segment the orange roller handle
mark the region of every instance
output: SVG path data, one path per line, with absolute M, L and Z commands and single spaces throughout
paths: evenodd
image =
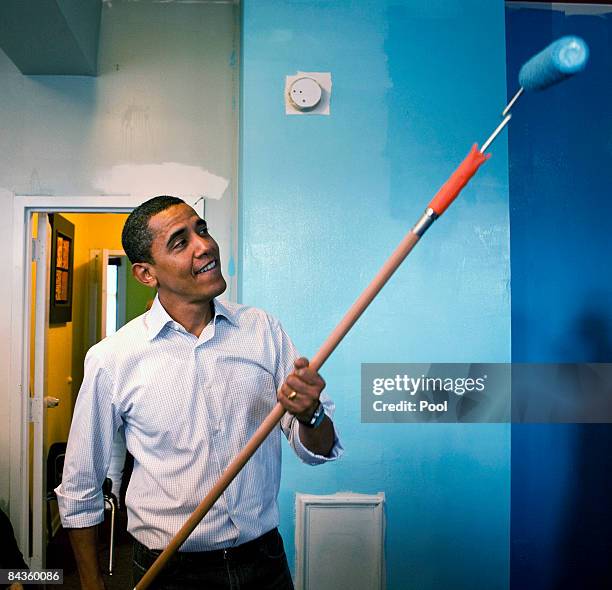
M 428 206 L 439 216 L 446 210 L 477 171 L 480 166 L 490 157 L 490 154 L 484 154 L 479 151 L 477 144 L 474 144 L 467 156 L 446 182 L 439 190 Z

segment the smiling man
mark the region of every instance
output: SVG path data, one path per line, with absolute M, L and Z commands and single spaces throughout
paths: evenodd
M 277 499 L 281 462 L 281 431 L 301 460 L 314 466 L 337 458 L 343 452 L 332 422 L 333 403 L 322 391 L 326 383 L 299 354 L 277 320 L 260 310 L 217 300 L 226 289 L 218 247 L 203 221 L 191 207 L 176 197 L 160 196 L 143 203 L 128 217 L 121 237 L 137 281 L 157 289 L 157 296 L 150 310 L 89 350 L 85 363 L 85 375 L 77 400 L 69 438 L 62 484 L 56 489 L 63 526 L 69 530 L 83 588 L 104 588 L 97 557 L 96 525 L 103 520 L 102 484 L 108 468 L 114 433 L 123 424 L 128 451 L 134 456 L 134 468 L 127 493 L 128 529 L 134 539 L 134 582 L 138 581 L 278 401 L 288 412 L 172 559 L 152 587 L 167 589 L 216 588 L 285 590 L 293 588 L 280 535 Z

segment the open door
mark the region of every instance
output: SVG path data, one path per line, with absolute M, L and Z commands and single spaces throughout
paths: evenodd
M 36 225 L 35 237 L 32 238 L 32 261 L 31 276 L 33 283 L 30 335 L 31 349 L 28 409 L 29 419 L 29 436 L 28 459 L 30 488 L 29 501 L 29 560 L 31 569 L 45 568 L 48 536 L 52 529 L 52 521 L 49 514 L 47 471 L 48 444 L 47 429 L 47 410 L 58 406 L 60 402 L 59 398 L 48 396 L 48 343 L 50 315 L 51 256 L 53 251 L 50 218 L 47 213 L 42 212 L 31 218 L 29 226 L 32 237 L 32 226 Z M 54 303 L 63 300 L 67 291 L 68 280 L 61 281 L 61 273 L 65 273 L 64 266 L 70 266 L 67 261 L 72 248 L 72 239 L 62 237 L 58 238 L 58 243 L 66 243 L 61 252 L 57 250 L 55 265 L 56 278 Z M 60 223 L 56 217 L 55 222 Z
M 31 569 L 40 569 L 45 567 L 46 544 L 46 531 L 44 527 L 46 522 L 46 454 L 45 441 L 47 398 L 46 368 L 48 323 L 49 319 L 49 287 L 50 249 L 51 235 L 48 215 L 40 212 L 37 217 L 37 232 L 32 244 L 32 259 L 34 267 L 33 271 L 35 279 L 34 318 L 31 328 L 34 332 L 30 336 L 34 343 L 33 364 L 33 377 L 30 389 L 29 410 L 30 434 L 30 460 L 31 470 L 30 523 L 31 554 L 30 565 Z

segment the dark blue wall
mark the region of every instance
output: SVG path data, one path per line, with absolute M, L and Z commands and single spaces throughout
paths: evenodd
M 508 93 L 516 90 L 518 70 L 523 62 L 554 39 L 567 34 L 582 35 L 592 50 L 588 69 L 578 77 L 542 93 L 526 96 L 518 103 L 509 133 L 512 303 L 512 357 L 514 362 L 612 362 L 612 275 L 610 268 L 612 241 L 609 230 L 612 213 L 612 15 L 568 15 L 558 11 L 535 9 L 506 9 Z M 612 430 L 610 425 L 512 425 L 511 556 L 511 587 L 523 590 L 612 588 Z

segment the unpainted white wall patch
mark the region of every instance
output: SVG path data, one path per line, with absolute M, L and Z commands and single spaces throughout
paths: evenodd
M 598 16 L 608 14 L 612 12 L 612 7 L 594 1 L 591 3 L 579 4 L 575 2 L 558 3 L 544 2 L 513 2 L 507 6 L 511 10 L 529 9 L 534 10 L 538 9 L 550 11 L 558 11 L 563 12 L 565 16 L 582 15 Z
M 332 84 L 331 73 L 327 72 L 299 72 L 291 76 L 286 76 L 284 98 L 285 96 L 285 111 L 287 115 L 330 115 L 330 103 Z M 320 98 L 318 97 L 316 85 L 320 90 Z M 303 105 L 299 104 L 303 101 L 307 101 Z
M 117 165 L 99 174 L 93 181 L 94 187 L 106 194 L 124 194 L 143 197 L 161 195 L 171 195 L 186 198 L 204 196 L 209 199 L 222 199 L 230 181 L 214 174 L 200 167 L 171 162 L 166 162 L 161 164 L 153 164 L 135 165 L 127 164 Z

